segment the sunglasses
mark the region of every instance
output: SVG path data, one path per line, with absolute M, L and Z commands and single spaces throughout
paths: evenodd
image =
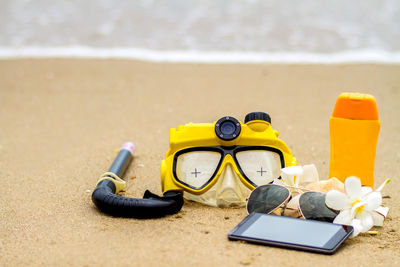
M 258 187 L 252 191 L 247 202 L 247 212 L 250 214 L 255 212 L 262 213 L 288 216 L 321 221 L 332 222 L 339 212 L 332 210 L 325 205 L 325 199 L 326 195 L 322 193 L 309 190 L 304 188 L 278 185 L 274 184 L 267 184 Z M 292 196 L 292 193 L 290 189 L 299 193 L 295 196 Z

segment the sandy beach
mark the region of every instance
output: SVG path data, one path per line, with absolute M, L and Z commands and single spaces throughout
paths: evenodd
M 42 59 L 0 60 L 0 266 L 259 266 L 400 266 L 400 174 L 400 110 L 400 65 L 276 65 L 238 64 L 226 65 L 150 63 L 126 60 Z M 322 179 L 328 178 L 329 164 L 329 118 L 338 95 L 345 90 L 372 94 L 376 97 L 381 123 L 375 167 L 375 186 L 389 178 L 393 179 L 383 190 L 384 204 L 391 208 L 383 228 L 373 228 L 379 233 L 375 236 L 365 234 L 347 241 L 335 255 L 329 256 L 229 241 L 226 234 L 246 216 L 245 208 L 218 209 L 187 201 L 178 214 L 159 219 L 142 220 L 110 217 L 99 212 L 91 201 L 91 194 L 100 175 L 107 170 L 116 155 L 115 151 L 124 141 L 133 141 L 137 148 L 135 157 L 125 177 L 128 186 L 124 196 L 141 197 L 147 188 L 160 195 L 160 164 L 168 148 L 168 130 L 189 122 L 213 122 L 225 115 L 231 115 L 242 121 L 248 112 L 263 111 L 270 114 L 273 128 L 280 132 L 280 136 L 291 148 L 300 165 L 315 163 Z

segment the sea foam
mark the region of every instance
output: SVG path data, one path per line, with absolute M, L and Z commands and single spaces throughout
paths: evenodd
M 355 50 L 330 53 L 311 53 L 289 52 L 256 52 L 234 51 L 206 51 L 184 50 L 163 51 L 137 48 L 102 48 L 82 46 L 50 47 L 39 47 L 30 46 L 26 47 L 0 47 L 0 59 L 37 58 L 76 58 L 99 59 L 129 59 L 153 62 L 190 63 L 194 63 L 221 64 L 225 63 L 266 64 L 328 64 L 361 63 L 400 64 L 400 52 L 389 52 L 381 50 Z

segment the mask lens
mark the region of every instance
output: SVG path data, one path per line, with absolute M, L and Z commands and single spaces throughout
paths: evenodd
M 256 212 L 264 213 L 268 214 L 280 206 L 289 199 L 290 193 L 288 189 L 282 186 L 270 184 L 266 185 L 260 186 L 253 190 L 249 197 L 247 204 L 247 210 L 249 214 Z
M 202 187 L 213 177 L 215 173 L 221 158 L 221 154 L 217 152 L 209 151 L 192 151 L 194 152 L 189 152 L 179 155 L 176 161 L 176 178 L 182 182 L 193 188 L 198 189 Z
M 299 201 L 300 210 L 305 219 L 317 220 L 320 221 L 333 222 L 334 218 L 337 216 L 338 212 L 332 210 L 327 207 L 325 203 L 325 199 L 326 195 L 322 193 L 318 192 L 306 192 L 301 195 Z
M 267 184 L 271 182 L 280 176 L 281 163 L 280 156 L 276 153 L 271 151 L 261 150 L 249 150 L 247 151 L 241 151 L 236 153 L 236 158 L 239 164 L 241 169 L 247 178 L 256 185 L 260 185 Z

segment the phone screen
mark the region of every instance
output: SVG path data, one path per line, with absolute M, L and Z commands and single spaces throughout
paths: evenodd
M 330 251 L 338 247 L 352 232 L 352 227 L 335 224 L 331 223 L 300 219 L 280 216 L 270 215 L 259 213 L 254 213 L 249 216 L 233 230 L 231 231 L 230 236 L 243 237 L 244 240 L 253 241 L 265 241 L 269 244 L 284 245 L 288 245 L 294 247 L 307 248 L 311 247 L 323 250 Z

